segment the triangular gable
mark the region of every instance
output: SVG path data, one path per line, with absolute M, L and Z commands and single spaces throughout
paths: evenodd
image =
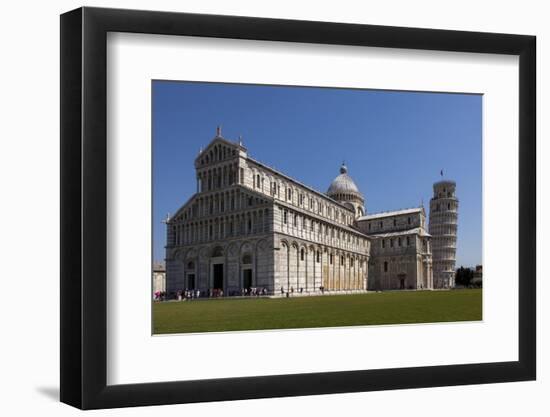
M 219 145 L 218 149 L 220 149 L 220 151 L 225 148 L 229 148 L 231 151 L 235 151 L 236 156 L 240 150 L 246 152 L 246 148 L 240 144 L 231 141 L 227 139 L 220 136 L 215 136 L 211 141 L 204 150 L 203 149 L 195 159 L 195 165 L 198 166 L 198 165 L 206 165 L 211 163 L 217 146 Z M 204 160 L 203 164 L 199 162 Z

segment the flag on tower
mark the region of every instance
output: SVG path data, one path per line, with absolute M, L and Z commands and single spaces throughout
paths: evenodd
M 440 174 L 442 178 L 443 176 L 443 169 L 441 169 Z

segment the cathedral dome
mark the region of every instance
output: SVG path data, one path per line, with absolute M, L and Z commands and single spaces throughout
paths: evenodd
M 343 163 L 340 169 L 340 174 L 333 180 L 328 189 L 326 194 L 333 199 L 337 201 L 355 212 L 355 217 L 357 218 L 363 216 L 365 212 L 364 202 L 364 198 L 352 178 L 348 174 L 347 166 Z
M 347 167 L 343 163 L 340 169 L 340 174 L 333 180 L 328 189 L 327 195 L 331 196 L 335 196 L 341 194 L 356 193 L 360 194 L 359 190 L 351 177 L 347 173 Z

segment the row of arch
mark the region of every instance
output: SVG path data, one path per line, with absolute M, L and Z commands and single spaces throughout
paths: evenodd
M 331 223 L 321 221 L 297 212 L 279 206 L 279 218 L 277 231 L 296 237 L 318 242 L 329 243 L 333 246 L 338 244 L 342 249 L 361 250 L 366 251 L 368 243 L 367 238 L 358 235 Z
M 407 216 L 401 216 L 399 217 L 395 216 L 389 217 L 385 219 L 370 220 L 365 222 L 366 228 L 368 233 L 374 233 L 372 232 L 380 233 L 386 231 L 400 230 L 410 228 L 419 227 L 423 227 L 422 216 L 412 215 Z
M 170 280 L 177 283 L 178 289 L 185 289 L 189 288 L 205 290 L 212 289 L 222 289 L 227 296 L 236 295 L 242 295 L 241 289 L 259 285 L 273 293 L 273 284 L 268 285 L 269 277 L 273 275 L 273 270 L 269 266 L 272 250 L 272 246 L 265 239 L 253 240 L 247 240 L 232 242 L 228 244 L 219 243 L 197 247 L 177 249 L 171 252 L 170 261 L 178 264 L 175 272 L 179 277 L 174 277 Z M 221 270 L 216 274 L 213 265 L 221 266 Z
M 265 208 L 260 208 L 239 213 L 202 220 L 185 222 L 181 224 L 174 224 L 171 228 L 168 237 L 168 246 L 174 246 L 188 245 L 241 236 L 266 233 L 272 230 L 272 222 L 269 209 Z
M 445 236 L 436 236 L 432 237 L 433 243 L 432 242 L 433 247 L 437 249 L 442 248 L 452 248 L 456 249 L 456 237 L 447 235 L 443 235 Z
M 288 202 L 293 205 L 306 209 L 343 224 L 352 224 L 356 215 L 347 212 L 355 209 L 345 206 L 345 208 L 339 206 L 338 203 L 330 201 L 324 202 L 322 201 L 329 198 L 325 196 L 321 199 L 296 186 L 293 186 L 288 182 L 279 179 L 274 175 L 267 174 L 262 170 L 255 168 L 246 168 L 252 176 L 252 188 L 262 193 Z M 197 170 L 197 192 L 205 192 L 217 190 L 236 184 L 245 184 L 245 168 L 239 167 L 238 163 L 232 161 L 218 166 Z
M 235 156 L 237 152 L 235 148 L 220 144 L 216 144 L 206 151 L 201 153 L 201 157 L 199 163 L 201 166 L 229 159 Z
M 410 247 L 416 247 L 416 235 L 405 235 L 403 236 L 399 236 L 391 238 L 379 238 L 379 249 L 390 249 L 388 250 L 394 249 Z M 426 245 L 427 240 L 423 238 L 424 245 L 424 249 L 429 249 Z
M 258 239 L 245 239 L 241 241 L 236 241 L 228 243 L 218 243 L 207 245 L 200 247 L 184 248 L 180 248 L 173 250 L 171 259 L 176 259 L 184 261 L 195 260 L 199 258 L 214 258 L 227 256 L 234 257 L 241 254 L 257 251 L 263 253 L 267 251 L 270 247 L 268 241 L 263 238 Z
M 431 204 L 432 212 L 456 212 L 458 209 L 458 203 L 455 199 L 450 201 L 446 202 L 437 201 L 437 202 L 432 201 L 432 206 Z
M 360 193 L 352 191 L 350 191 L 346 193 L 339 193 L 331 194 L 331 197 L 336 200 L 340 202 L 344 201 L 357 202 L 361 204 L 365 203 L 364 202 L 364 198 Z
M 233 211 L 238 211 L 267 204 L 267 201 L 257 196 L 253 196 L 248 193 L 244 192 L 239 189 L 231 189 L 226 191 L 212 193 L 195 197 L 194 201 L 187 207 L 182 210 L 181 213 L 174 217 L 173 222 L 181 222 L 186 220 L 216 215 Z
M 324 194 L 320 197 L 302 187 L 293 185 L 289 182 L 278 178 L 278 176 L 268 173 L 259 167 L 252 166 L 249 173 L 252 177 L 252 185 L 254 189 L 276 198 L 287 202 L 293 205 L 313 212 L 322 216 L 346 225 L 352 224 L 355 217 L 353 214 L 348 212 L 348 210 L 353 210 L 348 207 L 344 208 Z
M 433 212 L 430 217 L 430 226 L 434 225 L 445 224 L 454 224 L 458 222 L 458 217 L 457 212 L 452 212 L 446 211 L 444 212 L 438 212 L 440 213 Z
M 442 235 L 456 236 L 457 230 L 457 223 L 445 222 L 443 223 L 430 223 L 429 230 L 431 235 L 435 238 Z
M 197 192 L 204 192 L 219 189 L 238 183 L 242 183 L 243 181 L 242 175 L 239 176 L 239 170 L 238 163 L 234 162 L 231 162 L 214 167 L 205 169 L 201 169 L 197 171 Z
M 443 262 L 454 265 L 456 260 L 456 249 L 454 248 L 444 247 L 446 248 L 434 248 L 433 253 L 433 262 Z
M 277 257 L 278 273 L 278 285 L 282 291 L 302 291 L 318 291 L 322 288 L 328 291 L 341 291 L 366 290 L 368 271 L 367 256 L 328 247 L 301 244 L 295 241 L 281 240 Z

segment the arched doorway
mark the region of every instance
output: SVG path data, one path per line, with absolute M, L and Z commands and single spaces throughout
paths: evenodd
M 189 261 L 186 266 L 187 272 L 187 283 L 186 288 L 190 290 L 195 290 L 196 288 L 196 281 L 195 262 L 193 261 Z
M 252 256 L 249 254 L 244 254 L 241 259 L 242 279 L 242 289 L 243 287 L 248 294 L 250 289 L 253 285 L 253 279 Z
M 399 289 L 405 289 L 406 274 L 402 273 L 400 274 L 398 274 L 398 281 Z
M 212 276 L 212 288 L 215 290 L 224 290 L 224 255 L 223 248 L 218 246 L 214 248 L 211 254 L 211 260 L 212 270 L 211 268 Z
M 223 264 L 213 264 L 213 288 L 217 290 L 223 290 L 224 278 L 223 280 L 224 276 Z

